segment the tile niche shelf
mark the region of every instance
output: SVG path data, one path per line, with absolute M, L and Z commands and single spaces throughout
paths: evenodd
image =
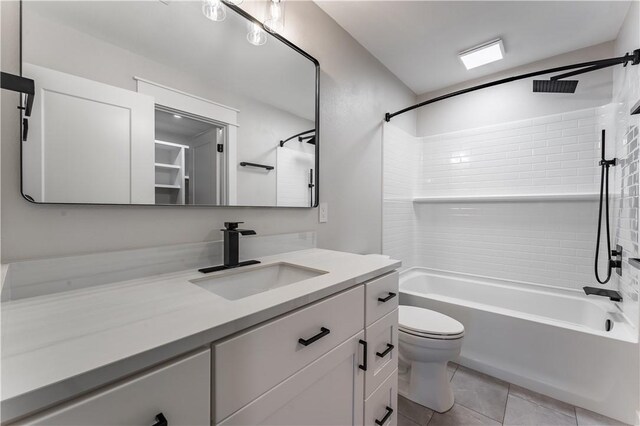
M 458 196 L 435 196 L 413 197 L 413 203 L 425 204 L 432 203 L 475 203 L 506 202 L 555 202 L 578 201 L 596 201 L 600 198 L 598 193 L 569 193 L 565 194 L 512 194 L 490 195 Z

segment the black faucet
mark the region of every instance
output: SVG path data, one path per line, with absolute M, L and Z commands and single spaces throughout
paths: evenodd
M 591 287 L 583 287 L 585 294 L 590 295 L 595 295 L 609 298 L 611 301 L 618 302 L 622 302 L 622 297 L 620 293 L 616 291 L 601 288 Z
M 251 260 L 239 262 L 239 235 L 256 235 L 255 230 L 242 229 L 238 229 L 238 225 L 245 222 L 224 222 L 225 228 L 220 230 L 224 232 L 224 261 L 223 265 L 199 269 L 199 272 L 207 273 L 256 264 L 261 263 L 256 260 Z

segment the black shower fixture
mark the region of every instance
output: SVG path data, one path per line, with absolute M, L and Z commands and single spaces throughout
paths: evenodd
M 541 93 L 574 93 L 578 84 L 578 80 L 564 80 L 565 78 L 602 69 L 621 64 L 624 66 L 640 64 L 640 49 L 636 49 L 632 53 L 628 53 L 623 56 L 614 58 L 580 63 L 547 69 L 514 76 L 490 82 L 453 92 L 430 99 L 392 113 L 385 113 L 385 121 L 389 122 L 393 117 L 433 103 L 460 95 L 487 88 L 511 82 L 544 75 L 564 72 L 565 73 L 553 76 L 548 80 L 533 80 L 533 91 Z
M 305 131 L 301 132 L 279 142 L 279 147 L 283 147 L 285 143 L 291 140 L 298 138 L 298 141 L 301 142 L 305 141 L 310 144 L 315 145 L 316 140 L 315 129 Z
M 578 80 L 533 80 L 533 92 L 540 93 L 575 93 L 578 84 Z

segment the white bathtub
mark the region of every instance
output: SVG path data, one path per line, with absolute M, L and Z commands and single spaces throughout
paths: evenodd
M 400 274 L 400 303 L 434 310 L 453 317 L 465 325 L 465 333 L 460 364 L 580 407 L 592 410 L 630 424 L 635 423 L 639 400 L 639 358 L 637 332 L 619 312 L 614 304 L 606 299 L 584 295 L 578 291 L 452 273 L 424 268 L 410 268 Z M 606 332 L 607 319 L 614 326 Z

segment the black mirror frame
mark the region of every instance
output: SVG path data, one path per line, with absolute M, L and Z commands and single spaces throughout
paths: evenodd
M 163 204 L 115 204 L 93 203 L 75 203 L 41 202 L 34 201 L 30 196 L 24 193 L 23 182 L 23 144 L 27 141 L 20 140 L 20 192 L 23 198 L 32 204 L 45 205 L 72 205 L 111 206 L 152 207 L 176 207 L 199 208 L 269 208 L 292 209 L 304 209 L 317 208 L 319 204 L 320 184 L 320 65 L 318 60 L 287 39 L 279 34 L 267 32 L 272 36 L 312 62 L 315 67 L 315 163 L 314 202 L 312 206 L 257 206 L 235 205 L 191 205 L 185 204 L 181 205 Z M 262 23 L 254 17 L 239 7 L 222 0 L 226 7 L 249 21 L 259 25 L 263 30 L 267 31 Z M 25 0 L 20 0 L 20 15 L 19 30 L 20 34 L 19 47 L 19 57 L 20 76 L 22 76 L 23 32 L 23 12 L 22 7 Z M 24 126 L 28 125 L 25 114 L 23 109 L 20 115 L 20 136 L 25 131 Z M 275 146 L 279 141 L 274 141 Z

